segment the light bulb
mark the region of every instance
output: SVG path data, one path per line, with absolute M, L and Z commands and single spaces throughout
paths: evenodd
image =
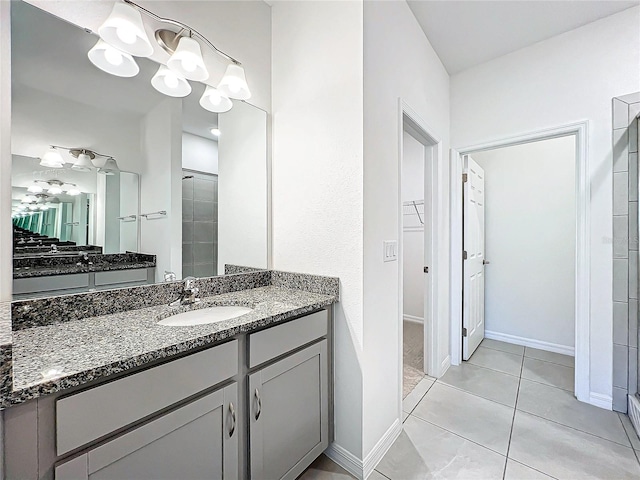
M 178 74 L 183 76 L 190 80 L 199 81 L 205 81 L 208 77 L 208 73 L 205 65 L 203 59 L 200 46 L 198 42 L 192 38 L 188 37 L 181 37 L 179 41 L 176 49 L 167 62 L 167 67 Z
M 136 31 L 132 28 L 130 24 L 124 24 L 116 27 L 116 34 L 119 39 L 127 45 L 131 45 L 135 43 L 137 38 Z
M 207 110 L 216 113 L 223 113 L 231 109 L 233 104 L 229 98 L 217 89 L 210 86 L 207 86 L 199 102 L 202 107 Z
M 108 63 L 114 66 L 118 66 L 122 64 L 123 60 L 123 55 L 119 51 L 114 48 L 104 50 L 104 56 Z
M 182 66 L 184 70 L 188 72 L 193 72 L 197 67 L 197 65 L 196 60 L 195 62 L 193 58 L 186 58 L 182 60 Z
M 179 81 L 176 75 L 172 72 L 168 71 L 166 75 L 164 77 L 164 82 L 167 87 L 171 89 L 175 89 L 178 85 Z
M 184 97 L 190 94 L 192 90 L 191 86 L 188 81 L 184 77 L 168 68 L 164 65 L 160 65 L 158 70 L 151 80 L 152 86 L 159 92 L 172 97 Z

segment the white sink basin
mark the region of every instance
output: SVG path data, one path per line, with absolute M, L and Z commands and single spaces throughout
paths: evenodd
M 191 326 L 208 324 L 232 319 L 246 314 L 252 311 L 253 309 L 241 306 L 214 306 L 212 307 L 198 309 L 170 316 L 157 322 L 159 325 L 168 326 Z

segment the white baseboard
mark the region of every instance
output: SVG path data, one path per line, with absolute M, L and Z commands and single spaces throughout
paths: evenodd
M 374 470 L 377 465 L 391 447 L 402 431 L 402 424 L 400 419 L 396 419 L 370 452 L 366 456 L 364 460 L 363 469 L 364 479 L 368 478 Z
M 423 317 L 419 317 L 405 314 L 403 316 L 403 320 L 406 321 L 410 322 L 423 324 L 425 322 L 424 321 Z
M 363 461 L 341 446 L 334 442 L 332 442 L 324 453 L 333 461 L 358 479 L 364 479 L 364 474 Z
M 598 393 L 590 392 L 589 397 L 589 404 L 598 407 L 609 410 L 612 410 L 613 402 L 612 396 Z
M 491 339 L 524 346 L 539 349 L 571 356 L 575 356 L 575 351 L 574 347 L 537 340 L 503 333 L 485 330 L 485 338 Z

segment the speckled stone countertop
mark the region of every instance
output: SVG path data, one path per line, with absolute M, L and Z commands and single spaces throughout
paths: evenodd
M 5 345 L 11 344 L 12 340 L 11 312 L 11 302 L 0 302 L 0 346 Z
M 71 274 L 108 271 L 147 268 L 152 268 L 156 266 L 156 262 L 145 262 L 117 263 L 101 262 L 88 265 L 87 264 L 71 265 L 64 265 L 47 267 L 27 268 L 14 269 L 13 276 L 14 279 Z
M 206 297 L 193 307 L 170 308 L 166 304 L 13 331 L 13 384 L 11 393 L 3 401 L 4 405 L 18 404 L 37 397 L 73 387 L 135 368 L 156 360 L 170 357 L 202 346 L 211 345 L 233 336 L 323 308 L 337 301 L 337 296 L 292 289 L 279 286 L 266 286 Z M 254 308 L 252 312 L 230 320 L 204 325 L 182 327 L 162 326 L 157 324 L 159 318 L 166 317 L 169 310 L 187 311 L 194 308 L 205 308 L 216 305 L 239 305 Z M 61 369 L 61 374 L 53 378 L 44 379 L 42 372 L 51 368 Z

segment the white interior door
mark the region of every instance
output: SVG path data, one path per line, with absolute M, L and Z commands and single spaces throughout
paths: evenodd
M 484 321 L 485 311 L 485 279 L 484 274 L 485 252 L 485 209 L 484 170 L 468 155 L 464 155 L 464 172 L 463 237 L 463 352 L 463 360 L 468 360 L 484 338 L 485 325 Z

